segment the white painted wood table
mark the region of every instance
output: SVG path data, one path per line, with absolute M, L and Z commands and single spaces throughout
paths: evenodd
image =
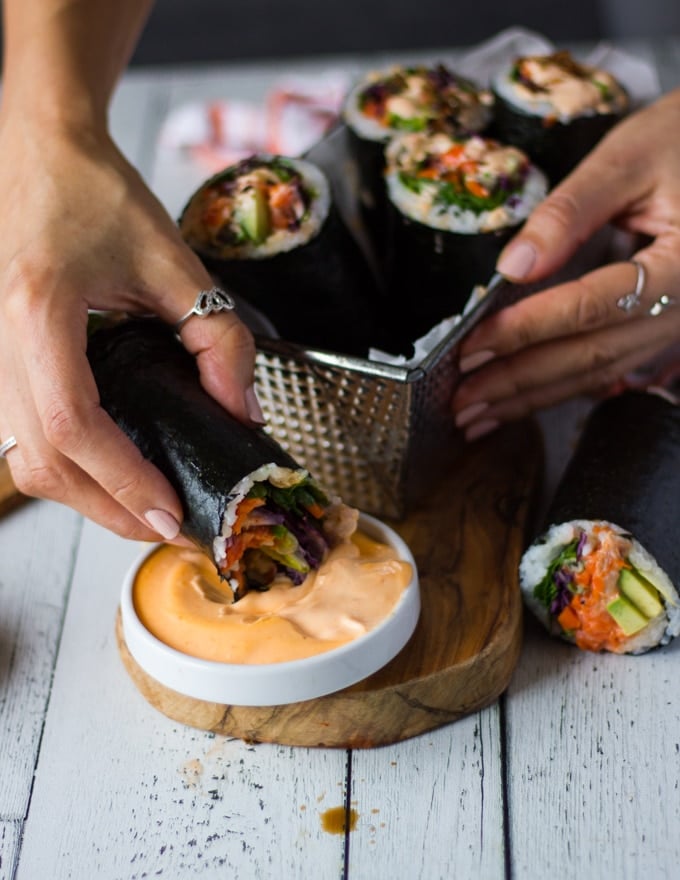
M 48 502 L 31 502 L 0 520 L 0 879 L 36 880 L 64 878 L 222 877 L 253 878 L 507 878 L 674 878 L 680 876 L 680 645 L 637 658 L 590 655 L 548 639 L 528 620 L 524 651 L 507 693 L 495 704 L 456 723 L 395 746 L 366 751 L 314 750 L 248 744 L 180 727 L 152 709 L 134 688 L 119 660 L 113 631 L 121 577 L 140 549 L 85 521 L 72 511 Z M 174 213 L 178 195 L 167 180 L 154 179 L 154 152 L 158 127 L 169 108 L 197 96 L 260 97 L 281 72 L 358 66 L 343 59 L 331 61 L 132 73 L 123 81 L 113 108 L 113 127 L 120 143 Z M 658 64 L 663 88 L 680 83 L 680 43 L 669 40 L 664 46 L 635 48 Z M 354 830 L 344 835 L 324 831 L 321 818 L 330 808 L 351 806 L 359 816 Z

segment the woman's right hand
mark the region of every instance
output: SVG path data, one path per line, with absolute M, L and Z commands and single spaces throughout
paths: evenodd
M 113 310 L 157 315 L 172 325 L 193 306 L 199 291 L 213 286 L 209 274 L 180 237 L 176 225 L 101 127 L 88 129 L 59 124 L 47 129 L 15 114 L 13 118 L 0 118 L 0 191 L 3 208 L 3 235 L 0 241 L 0 441 L 14 435 L 18 443 L 6 455 L 17 488 L 26 494 L 61 501 L 122 536 L 145 540 L 176 539 L 182 519 L 181 503 L 163 475 L 145 459 L 100 406 L 98 393 L 86 356 L 88 309 Z M 257 424 L 264 420 L 253 388 L 254 342 L 233 311 L 192 318 L 181 329 L 182 344 L 197 357 L 202 383 L 212 396 L 244 423 Z

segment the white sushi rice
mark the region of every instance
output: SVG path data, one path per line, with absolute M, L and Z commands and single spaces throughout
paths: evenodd
M 544 604 L 534 596 L 534 589 L 543 579 L 551 563 L 558 557 L 562 550 L 576 538 L 581 531 L 591 534 L 594 526 L 608 526 L 620 535 L 629 535 L 621 526 L 605 521 L 575 520 L 551 526 L 545 534 L 528 548 L 521 560 L 519 570 L 521 591 L 525 604 L 553 635 L 567 637 Z M 621 650 L 622 653 L 639 654 L 657 646 L 666 644 L 680 633 L 680 597 L 668 575 L 634 537 L 628 558 L 633 566 L 657 588 L 664 602 L 664 613 L 652 619 L 644 629 L 627 639 Z
M 386 143 L 394 132 L 390 129 L 385 127 L 380 121 L 363 113 L 359 105 L 359 99 L 361 94 L 368 86 L 377 81 L 385 78 L 386 72 L 382 71 L 369 74 L 352 88 L 347 96 L 343 110 L 344 121 L 361 139 L 369 141 Z
M 232 488 L 222 521 L 220 534 L 213 539 L 213 551 L 216 563 L 221 564 L 226 557 L 226 542 L 231 537 L 233 526 L 236 521 L 238 507 L 240 503 L 247 495 L 255 483 L 268 481 L 276 487 L 287 488 L 294 486 L 303 481 L 308 475 L 308 471 L 301 469 L 293 469 L 279 466 L 274 463 L 268 463 L 263 465 L 243 478 Z

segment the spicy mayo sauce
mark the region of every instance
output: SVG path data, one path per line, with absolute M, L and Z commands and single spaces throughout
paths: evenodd
M 318 571 L 309 575 L 301 586 L 293 586 L 287 578 L 276 579 L 267 592 L 252 591 L 234 604 L 229 586 L 219 578 L 210 559 L 199 551 L 164 544 L 142 563 L 133 586 L 133 602 L 141 623 L 162 642 L 188 655 L 217 662 L 263 664 L 300 659 L 327 651 L 349 642 L 374 628 L 389 615 L 412 578 L 412 565 L 401 560 L 391 547 L 374 541 L 361 533 L 356 533 L 351 540 L 333 549 Z

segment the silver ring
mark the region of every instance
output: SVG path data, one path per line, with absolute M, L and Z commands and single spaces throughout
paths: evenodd
M 648 314 L 653 317 L 660 315 L 664 311 L 668 308 L 676 304 L 677 301 L 675 297 L 663 293 L 656 302 L 652 305 L 648 311 Z
M 9 438 L 0 444 L 0 458 L 4 458 L 9 451 L 13 448 L 17 446 L 17 441 L 14 436 L 10 436 Z
M 204 290 L 200 291 L 192 308 L 178 320 L 174 327 L 176 335 L 179 335 L 180 331 L 183 326 L 192 316 L 205 317 L 211 314 L 227 310 L 232 310 L 236 307 L 233 298 L 225 291 L 217 287 L 214 287 L 209 290 Z
M 642 263 L 636 260 L 632 259 L 628 261 L 636 268 L 637 274 L 635 288 L 633 292 L 622 296 L 616 302 L 617 307 L 627 313 L 635 309 L 640 303 L 643 292 L 646 282 L 646 270 Z

